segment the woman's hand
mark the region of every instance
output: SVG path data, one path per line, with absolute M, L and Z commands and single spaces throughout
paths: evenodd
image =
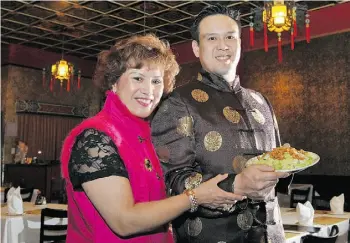
M 235 204 L 237 200 L 238 201 L 242 200 L 246 197 L 244 196 L 238 195 L 233 193 L 227 192 L 219 188 L 217 184 L 227 178 L 228 174 L 223 174 L 225 175 L 218 175 L 215 177 L 203 183 L 198 187 L 194 189 L 195 194 L 198 204 L 199 205 L 204 206 L 210 208 L 220 208 L 224 207 L 228 204 Z

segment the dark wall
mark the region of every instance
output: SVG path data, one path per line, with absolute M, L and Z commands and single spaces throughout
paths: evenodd
M 308 174 L 350 175 L 350 43 L 350 32 L 333 35 L 312 40 L 310 44 L 303 42 L 296 43 L 294 52 L 290 50 L 289 46 L 283 46 L 283 61 L 280 65 L 277 61 L 276 48 L 271 49 L 267 54 L 264 50 L 244 53 L 242 61 L 244 86 L 257 90 L 267 96 L 272 103 L 278 118 L 282 139 L 296 147 L 312 151 L 320 155 L 321 159 L 319 164 L 303 173 Z
M 241 65 L 240 71 L 242 86 L 259 91 L 268 97 L 274 107 L 279 124 L 282 140 L 297 148 L 312 151 L 320 155 L 321 161 L 315 166 L 301 173 L 304 174 L 331 175 L 350 175 L 350 32 L 312 39 L 310 45 L 300 41 L 295 44 L 295 50 L 291 51 L 289 46 L 283 46 L 283 62 L 278 64 L 276 48 L 271 48 L 267 54 L 262 50 L 242 53 Z M 200 66 L 197 62 L 181 65 L 181 72 L 177 78 L 177 85 L 183 84 L 196 76 Z

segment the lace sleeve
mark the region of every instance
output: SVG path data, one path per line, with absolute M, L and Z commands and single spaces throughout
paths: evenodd
M 86 129 L 77 138 L 72 150 L 69 166 L 70 179 L 75 190 L 81 190 L 82 183 L 105 177 L 114 175 L 128 178 L 128 174 L 126 169 L 124 163 L 118 153 L 118 150 L 111 138 L 104 133 L 94 129 Z

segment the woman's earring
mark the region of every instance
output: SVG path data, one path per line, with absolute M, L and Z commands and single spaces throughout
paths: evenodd
M 117 92 L 117 90 L 116 85 L 113 85 L 112 87 L 112 91 L 115 95 Z

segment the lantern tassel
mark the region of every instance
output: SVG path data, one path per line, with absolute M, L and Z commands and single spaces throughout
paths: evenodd
M 293 23 L 294 37 L 298 36 L 297 35 L 297 26 L 296 21 L 294 18 Z
M 42 75 L 42 86 L 45 87 L 46 79 L 46 70 L 47 69 L 43 68 Z
M 51 77 L 50 84 L 50 91 L 53 92 L 54 81 L 54 77 Z
M 253 47 L 254 45 L 254 29 L 251 25 L 250 27 L 250 46 Z
M 70 92 L 70 79 L 68 79 L 67 84 L 67 91 Z
M 294 50 L 294 37 L 295 39 L 294 31 L 292 31 L 291 34 L 291 50 Z
M 268 46 L 267 31 L 267 25 L 268 24 L 264 23 L 264 48 L 266 53 L 268 50 Z
M 280 64 L 282 61 L 282 46 L 281 37 L 281 33 L 278 33 L 278 59 Z
M 309 24 L 306 24 L 306 42 L 309 43 L 310 43 L 310 28 Z
M 77 86 L 79 90 L 81 86 L 80 82 L 81 80 L 81 72 L 79 69 L 78 74 L 78 79 L 77 77 L 78 81 L 76 82 L 78 82 Z

